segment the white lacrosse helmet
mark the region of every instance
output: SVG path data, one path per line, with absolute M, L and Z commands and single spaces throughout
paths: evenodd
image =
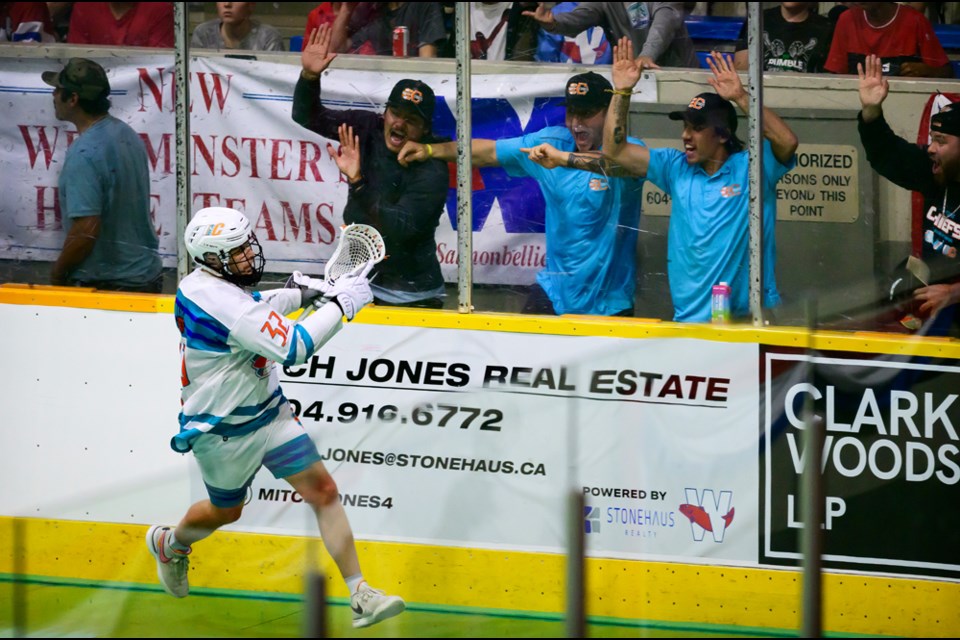
M 265 259 L 260 245 L 249 221 L 242 213 L 234 209 L 222 207 L 209 207 L 199 210 L 192 218 L 185 229 L 184 242 L 188 253 L 199 266 L 239 286 L 251 286 L 257 284 L 262 276 L 265 264 Z M 252 268 L 250 273 L 235 273 L 230 270 L 231 252 L 248 244 L 251 248 L 254 256 L 250 264 Z M 213 254 L 220 262 L 219 270 L 207 262 L 208 254 Z

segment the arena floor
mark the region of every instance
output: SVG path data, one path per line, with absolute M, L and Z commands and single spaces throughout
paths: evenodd
M 195 589 L 188 598 L 177 600 L 163 593 L 159 586 L 121 585 L 39 578 L 16 582 L 9 576 L 2 576 L 0 584 L 0 637 L 219 637 L 232 638 L 305 637 L 306 621 L 304 604 L 300 597 L 204 589 Z M 358 630 L 352 628 L 349 609 L 344 599 L 335 599 L 328 608 L 327 633 L 328 637 L 412 637 L 431 638 L 454 637 L 565 637 L 564 620 L 519 612 L 498 612 L 411 604 L 404 614 L 370 628 Z M 682 637 L 796 637 L 796 631 L 657 623 L 637 621 L 590 620 L 586 636 L 608 638 Z

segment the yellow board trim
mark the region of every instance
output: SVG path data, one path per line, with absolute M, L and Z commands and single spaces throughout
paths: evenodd
M 44 306 L 53 306 L 147 313 L 172 313 L 174 308 L 174 297 L 155 294 L 104 292 L 91 288 L 65 287 L 6 283 L 0 286 L 0 303 L 9 304 Z
M 454 311 L 437 311 L 407 308 L 381 307 L 371 305 L 359 313 L 353 322 L 365 324 L 557 335 L 629 338 L 683 338 L 742 343 L 754 343 L 781 347 L 960 359 L 960 341 L 949 338 L 932 337 L 914 338 L 907 335 L 870 332 L 815 331 L 811 336 L 803 327 L 771 327 L 757 328 L 750 325 L 720 325 L 665 322 L 655 319 L 568 315 L 559 317 L 537 316 L 502 313 L 480 313 L 464 314 Z M 59 306 L 135 312 L 170 313 L 174 310 L 174 297 L 165 295 L 103 292 L 92 289 L 38 285 L 2 284 L 0 288 L 0 304 Z
M 801 574 L 795 570 L 754 569 L 590 558 L 586 563 L 587 615 L 606 618 L 793 630 L 800 628 Z M 366 578 L 374 585 L 402 596 L 411 603 L 509 610 L 554 614 L 564 611 L 565 558 L 560 555 L 364 541 L 357 543 Z M 0 517 L 0 573 L 156 585 L 156 567 L 144 544 L 145 525 Z M 824 574 L 824 628 L 827 632 L 916 637 L 954 637 L 960 634 L 960 583 L 844 574 Z M 191 560 L 191 587 L 294 594 L 302 593 L 309 558 L 317 558 L 327 577 L 327 594 L 345 598 L 347 589 L 319 541 L 313 538 L 220 532 L 196 545 Z

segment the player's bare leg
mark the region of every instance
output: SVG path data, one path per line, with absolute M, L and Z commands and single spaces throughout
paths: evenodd
M 189 594 L 188 574 L 190 553 L 192 544 L 207 537 L 220 527 L 238 520 L 242 512 L 243 504 L 226 508 L 215 507 L 208 499 L 196 503 L 191 506 L 175 530 L 159 525 L 150 527 L 146 536 L 147 547 L 157 561 L 158 577 L 166 592 L 176 597 L 184 597 Z
M 398 596 L 390 596 L 369 586 L 362 577 L 353 534 L 347 515 L 340 502 L 337 485 L 321 461 L 317 462 L 304 471 L 285 478 L 303 499 L 314 508 L 323 541 L 350 590 L 354 627 L 366 627 L 401 613 L 405 608 L 405 602 Z

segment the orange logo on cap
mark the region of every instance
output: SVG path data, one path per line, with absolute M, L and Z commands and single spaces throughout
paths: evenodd
M 423 99 L 423 95 L 420 90 L 409 88 L 403 89 L 402 96 L 401 94 L 402 99 L 407 100 L 416 104 L 420 104 Z
M 704 98 L 697 96 L 690 101 L 688 108 L 692 109 L 699 110 L 705 107 L 706 103 Z
M 567 88 L 568 94 L 573 95 L 578 95 L 582 96 L 588 94 L 589 88 L 588 84 L 583 82 L 578 82 L 576 83 L 570 83 Z

